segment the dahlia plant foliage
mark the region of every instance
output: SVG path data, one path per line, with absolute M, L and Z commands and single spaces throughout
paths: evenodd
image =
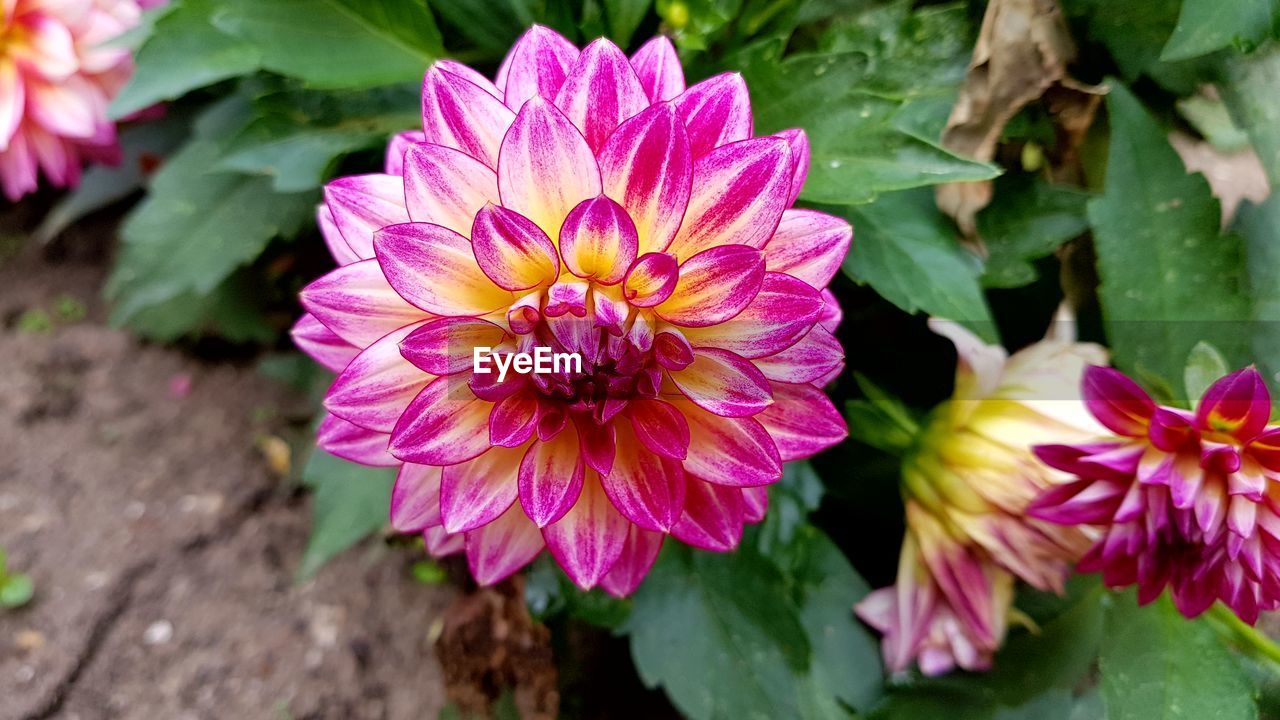
M 40 172 L 55 187 L 75 186 L 85 161 L 110 162 L 119 160 L 115 123 L 107 115 L 107 105 L 128 79 L 133 67 L 129 48 L 112 46 L 107 43 L 138 24 L 142 10 L 163 0 L 73 0 L 62 2 L 39 0 L 5 0 L 0 3 L 0 183 L 8 200 L 15 200 L 36 189 Z
M 607 39 L 580 49 L 549 28 L 534 26 L 514 45 L 493 82 L 455 61 L 438 61 L 426 72 L 422 94 L 423 131 L 398 135 L 388 147 L 385 173 L 340 178 L 328 184 L 318 218 L 338 268 L 301 292 L 307 313 L 293 329 L 297 344 L 339 376 L 328 390 L 318 444 L 333 454 L 362 464 L 400 467 L 391 506 L 392 525 L 402 532 L 422 532 L 436 555 L 464 549 L 473 575 L 482 585 L 497 582 L 528 564 L 545 546 L 578 586 L 629 595 L 649 570 L 666 535 L 698 548 L 723 551 L 737 546 L 745 523 L 761 521 L 784 462 L 808 457 L 846 437 L 845 423 L 820 387 L 841 372 L 844 354 L 833 336 L 840 311 L 826 288 L 849 246 L 853 230 L 844 219 L 792 207 L 808 172 L 809 146 L 802 129 L 755 138 L 747 86 L 738 74 L 722 74 L 686 88 L 678 56 L 666 38 L 653 39 L 629 58 Z M 581 366 L 549 372 L 482 373 L 474 361 L 477 347 L 503 354 L 530 353 L 539 347 L 580 356 Z

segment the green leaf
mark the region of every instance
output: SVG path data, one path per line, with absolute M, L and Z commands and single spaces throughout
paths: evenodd
M 1275 24 L 1280 21 L 1280 3 L 1270 0 L 1182 0 L 1181 11 L 1174 31 L 1161 53 L 1160 59 L 1166 61 L 1183 60 L 1203 55 L 1232 46 L 1251 48 L 1271 35 Z
M 993 201 L 977 215 L 977 230 L 987 249 L 988 256 L 982 281 L 985 286 L 1003 288 L 1016 287 L 1032 283 L 1038 274 L 1030 262 L 1053 253 L 1060 245 L 1087 232 L 1086 202 L 1092 195 L 1078 189 L 1050 184 L 1032 175 L 1004 176 L 995 182 Z
M 1247 254 L 1246 265 L 1253 304 L 1252 321 L 1252 355 L 1263 368 L 1267 377 L 1274 381 L 1280 372 L 1280 192 L 1273 192 L 1271 196 L 1259 206 L 1244 201 L 1237 212 L 1235 230 L 1245 239 Z
M 47 243 L 75 222 L 126 197 L 141 188 L 146 178 L 147 166 L 165 157 L 183 140 L 190 129 L 190 117 L 185 113 L 170 111 L 165 118 L 128 127 L 120 132 L 121 162 L 115 166 L 96 164 L 86 170 L 79 185 L 59 202 L 46 216 L 33 235 L 39 243 Z
M 603 0 L 604 9 L 608 24 L 609 35 L 614 42 L 624 48 L 628 46 L 634 33 L 649 12 L 654 0 Z
M 34 584 L 30 576 L 23 574 L 10 574 L 0 584 L 0 605 L 7 608 L 14 609 L 24 606 L 34 597 Z
M 1210 386 L 1229 372 L 1229 368 L 1225 359 L 1219 351 L 1209 343 L 1200 342 L 1193 347 L 1188 357 L 1184 373 L 1184 385 L 1187 391 L 1188 407 L 1195 407 L 1199 400 Z
M 783 464 L 784 474 L 780 481 L 769 487 L 769 510 L 761 524 L 755 541 L 759 551 L 776 562 L 783 562 L 793 549 L 800 529 L 806 526 L 806 521 L 810 513 L 816 510 L 824 493 L 822 481 L 808 460 Z
M 1193 94 L 1205 80 L 1211 66 L 1204 61 L 1163 62 L 1160 56 L 1177 23 L 1180 3 L 1173 0 L 1063 0 L 1064 11 L 1069 17 L 1082 19 L 1081 25 L 1087 27 L 1086 39 L 1104 45 L 1118 66 L 1119 74 L 1131 83 L 1144 74 L 1180 96 Z
M 1099 666 L 1102 691 L 1110 720 L 1254 720 L 1257 716 L 1253 690 L 1230 653 L 1205 623 L 1190 621 L 1181 616 L 1165 595 L 1147 608 L 1139 608 L 1131 592 L 1114 596 L 1106 614 Z
M 839 204 L 864 203 L 875 199 L 879 193 L 949 182 L 991 179 L 1000 173 L 994 166 L 954 155 L 936 145 L 937 134 L 924 141 L 897 116 L 903 108 L 902 101 L 860 89 L 867 70 L 867 56 L 861 52 L 798 55 L 781 59 L 782 44 L 771 42 L 757 45 L 730 58 L 729 66 L 742 72 L 756 101 L 754 107 L 757 135 L 800 126 L 808 133 L 812 153 L 810 171 L 801 198 L 813 202 Z
M 953 226 L 937 209 L 931 192 L 924 189 L 884 195 L 873 204 L 843 208 L 843 214 L 853 224 L 857 238 L 843 264 L 844 272 L 858 282 L 868 284 L 888 300 L 908 312 L 918 312 L 964 322 L 989 341 L 994 339 L 994 325 L 978 280 L 981 273 L 981 263 L 959 244 Z
M 543 19 L 535 11 L 535 0 L 430 0 L 431 8 L 460 35 L 465 38 L 492 59 L 500 59 L 524 30 L 530 25 Z
M 624 629 L 631 634 L 633 658 L 642 679 L 650 686 L 661 685 L 675 704 L 691 720 L 794 718 L 798 720 L 850 718 L 850 706 L 869 705 L 878 694 L 881 671 L 876 643 L 853 617 L 849 607 L 866 592 L 866 587 L 832 543 L 812 526 L 800 528 L 785 572 L 747 542 L 733 554 L 711 554 L 669 543 L 633 601 L 633 612 Z
M 278 73 L 299 78 L 318 88 L 355 88 L 419 80 L 428 65 L 443 54 L 442 38 L 423 0 L 225 0 L 213 17 L 215 27 L 252 45 L 260 54 L 262 67 Z
M 357 92 L 293 91 L 276 92 L 255 99 L 255 119 L 229 143 L 218 168 L 271 176 L 276 192 L 291 193 L 319 187 L 330 175 L 332 168 L 341 157 L 357 150 L 384 146 L 391 134 L 421 124 L 417 83 L 412 85 Z
M 303 483 L 314 490 L 313 525 L 298 573 L 302 580 L 311 577 L 329 560 L 385 526 L 396 473 L 395 468 L 374 468 L 352 464 L 316 448 L 302 473 Z
M 1275 91 L 1280 85 L 1280 45 L 1273 44 L 1269 48 L 1246 56 L 1232 56 L 1224 61 L 1223 79 L 1219 86 L 1228 109 L 1236 124 L 1247 132 L 1262 163 L 1272 188 L 1280 188 L 1280 121 L 1280 92 Z
M 1235 152 L 1248 147 L 1250 140 L 1248 134 L 1234 123 L 1224 102 L 1218 99 L 1212 99 L 1202 95 L 1195 95 L 1190 97 L 1179 99 L 1175 103 L 1178 112 L 1214 147 L 1225 152 Z
M 122 227 L 122 245 L 119 258 L 107 285 L 107 296 L 116 303 L 112 316 L 113 322 L 126 323 L 145 310 L 179 298 L 208 296 L 239 267 L 255 259 L 274 236 L 294 234 L 313 209 L 314 194 L 273 194 L 270 179 L 214 170 L 220 160 L 226 137 L 241 126 L 244 109 L 234 97 L 206 112 L 197 123 L 197 136 L 171 157 L 151 180 L 149 196 L 132 211 Z
M 257 48 L 212 26 L 211 17 L 220 4 L 214 0 L 175 0 L 172 9 L 156 20 L 153 32 L 136 53 L 134 72 L 129 82 L 113 100 L 110 109 L 113 118 L 124 117 L 162 101 L 174 99 L 192 90 L 223 80 L 255 71 L 259 67 L 260 57 Z
M 1202 340 L 1212 343 L 1235 365 L 1248 356 L 1248 333 L 1241 331 L 1251 312 L 1243 290 L 1239 238 L 1219 235 L 1219 205 L 1201 174 L 1189 174 L 1159 127 L 1127 89 L 1117 83 L 1108 97 L 1111 140 L 1104 195 L 1088 202 L 1088 216 L 1094 232 L 1100 279 L 1099 297 L 1116 365 L 1130 372 L 1144 370 L 1162 378 L 1176 389 L 1182 378 L 1183 362 L 1194 345 Z

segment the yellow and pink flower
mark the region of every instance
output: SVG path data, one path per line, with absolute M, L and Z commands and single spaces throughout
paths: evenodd
M 1029 509 L 1033 516 L 1066 526 L 1097 527 L 1103 535 L 1078 564 L 1083 572 L 1101 572 L 1106 585 L 1117 588 L 1137 585 L 1140 604 L 1153 601 L 1168 587 L 1175 606 L 1187 617 L 1196 617 L 1219 599 L 1249 624 L 1256 621 L 1260 611 L 1280 608 L 1280 426 L 1270 425 L 1271 397 L 1259 372 L 1251 367 L 1230 374 L 1214 383 L 1205 393 L 1194 412 L 1157 405 L 1141 387 L 1115 369 L 1092 366 L 1082 380 L 1088 409 L 1113 434 L 1080 443 L 1041 445 L 1035 452 L 1044 463 L 1076 476 L 1076 480 L 1045 492 Z
M 945 673 L 957 666 L 971 671 L 988 668 L 1006 633 L 1015 583 L 1018 578 L 1039 589 L 1060 591 L 1074 561 L 1090 546 L 1089 530 L 1055 525 L 1026 515 L 1026 507 L 1042 492 L 1069 478 L 1037 462 L 1031 447 L 1051 439 L 1086 438 L 1099 429 L 1079 402 L 1077 386 L 1087 364 L 1105 361 L 1105 350 L 1095 345 L 1047 339 L 1008 357 L 1001 347 L 987 345 L 958 324 L 934 320 L 930 325 L 955 343 L 959 360 L 953 398 L 936 409 L 901 465 L 907 528 L 895 585 L 872 592 L 855 608 L 859 616 L 883 634 L 882 650 L 889 670 L 899 673 L 915 662 L 928 676 Z
M 434 553 L 463 549 L 480 583 L 494 583 L 524 566 L 545 547 L 578 585 L 626 595 L 640 583 L 667 534 L 696 547 L 724 551 L 737 546 L 744 523 L 760 521 L 783 462 L 807 457 L 845 438 L 844 420 L 819 388 L 843 369 L 843 352 L 831 333 L 840 314 L 826 288 L 850 245 L 852 230 L 843 219 L 792 207 L 808 171 L 808 142 L 800 129 L 755 138 L 746 84 L 733 73 L 688 86 L 670 41 L 656 37 L 630 58 L 606 39 L 580 49 L 549 29 L 534 26 L 512 49 L 493 82 L 455 61 L 439 61 L 427 71 L 423 86 L 423 128 L 391 141 L 385 173 L 341 178 L 327 185 L 318 220 L 339 267 L 302 291 L 306 314 L 293 330 L 298 345 L 340 375 L 328 391 L 320 447 L 358 463 L 401 467 L 391 507 L 392 525 L 405 532 L 422 532 Z M 477 373 L 472 352 L 481 346 L 507 356 L 547 348 L 581 357 L 581 371 Z
M 138 24 L 142 9 L 160 4 L 160 0 L 0 0 L 0 184 L 10 201 L 36 190 L 40 171 L 55 187 L 73 186 L 78 183 L 82 164 L 87 160 L 117 162 L 119 154 L 114 123 L 107 117 L 107 105 L 133 72 L 129 49 L 108 46 L 106 42 Z

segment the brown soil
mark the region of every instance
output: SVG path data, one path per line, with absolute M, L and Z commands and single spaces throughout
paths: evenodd
M 435 718 L 446 700 L 430 637 L 455 591 L 416 583 L 406 569 L 415 556 L 374 541 L 346 553 L 304 585 L 293 580 L 309 529 L 309 500 L 269 468 L 255 442 L 276 432 L 301 401 L 245 365 L 208 364 L 175 350 L 149 346 L 103 324 L 104 309 L 98 299 L 103 270 L 101 238 L 69 237 L 53 252 L 14 239 L 12 217 L 0 224 L 0 545 L 9 553 L 10 568 L 33 576 L 37 593 L 27 608 L 0 612 L 0 720 L 135 718 L 142 719 Z M 57 310 L 73 297 L 88 310 L 83 320 Z M 29 323 L 32 308 L 54 318 L 51 329 Z M 190 393 L 170 391 L 176 385 L 190 381 Z

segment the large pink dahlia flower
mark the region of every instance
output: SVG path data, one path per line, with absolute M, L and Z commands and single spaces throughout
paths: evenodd
M 116 161 L 119 155 L 114 124 L 107 116 L 107 105 L 132 73 L 131 53 L 125 48 L 104 47 L 104 43 L 136 25 L 143 8 L 161 3 L 155 0 L 0 0 L 0 183 L 10 201 L 36 189 L 40 169 L 55 187 L 75 186 L 84 160 Z
M 843 368 L 843 354 L 831 331 L 840 314 L 825 289 L 846 252 L 853 232 L 843 219 L 791 208 L 807 173 L 808 143 L 801 130 L 754 138 L 747 88 L 738 74 L 720 75 L 688 88 L 671 43 L 657 37 L 629 59 L 606 39 L 579 49 L 547 28 L 533 27 L 512 48 L 494 83 L 454 61 L 439 61 L 426 72 L 423 88 L 423 131 L 397 136 L 389 146 L 386 173 L 342 178 L 328 184 L 319 220 L 340 268 L 305 288 L 301 298 L 308 312 L 294 329 L 297 343 L 340 375 L 329 390 L 319 444 L 334 454 L 365 464 L 401 466 L 391 508 L 392 525 L 405 532 L 423 532 L 434 553 L 464 548 L 475 578 L 494 583 L 525 565 L 546 546 L 576 584 L 626 595 L 641 582 L 667 533 L 695 547 L 723 551 L 737 546 L 744 523 L 758 521 L 766 510 L 766 486 L 780 478 L 782 462 L 809 456 L 846 436 L 844 420 L 819 388 Z M 475 348 L 493 348 L 498 362 L 539 349 L 578 355 L 582 366 L 535 374 L 517 364 L 507 375 L 475 373 Z
M 1270 425 L 1271 397 L 1260 374 L 1252 367 L 1225 376 L 1208 389 L 1194 412 L 1156 405 L 1138 385 L 1117 370 L 1093 366 L 1084 377 L 1083 389 L 1089 411 L 1115 435 L 1072 445 L 1043 445 L 1035 451 L 1046 464 L 1077 476 L 1077 481 L 1050 490 L 1032 504 L 1032 515 L 1063 525 L 1098 526 L 1103 534 L 1078 565 L 1083 572 L 1101 572 L 1106 585 L 1116 588 L 1137 585 L 1140 603 L 1154 601 L 1167 586 L 1177 608 L 1187 617 L 1196 617 L 1219 599 L 1247 622 L 1254 623 L 1260 611 L 1280 608 L 1280 426 Z
M 1036 462 L 1031 447 L 1050 439 L 1085 439 L 1101 429 L 1083 409 L 1076 392 L 1087 363 L 1105 361 L 1105 351 L 1097 345 L 1048 339 L 1008 357 L 1002 347 L 987 345 L 957 324 L 934 320 L 930 326 L 955 342 L 959 359 L 953 398 L 937 408 L 903 461 L 902 475 L 907 527 L 895 585 L 872 592 L 855 608 L 860 617 L 884 634 L 882 648 L 888 670 L 899 673 L 915 662 L 926 675 L 939 675 L 959 666 L 968 670 L 988 669 L 1006 634 L 1016 579 L 1040 589 L 1060 591 L 1073 563 L 1090 545 L 1086 529 L 1059 526 L 1026 516 L 1026 508 L 1042 491 L 1070 478 Z

